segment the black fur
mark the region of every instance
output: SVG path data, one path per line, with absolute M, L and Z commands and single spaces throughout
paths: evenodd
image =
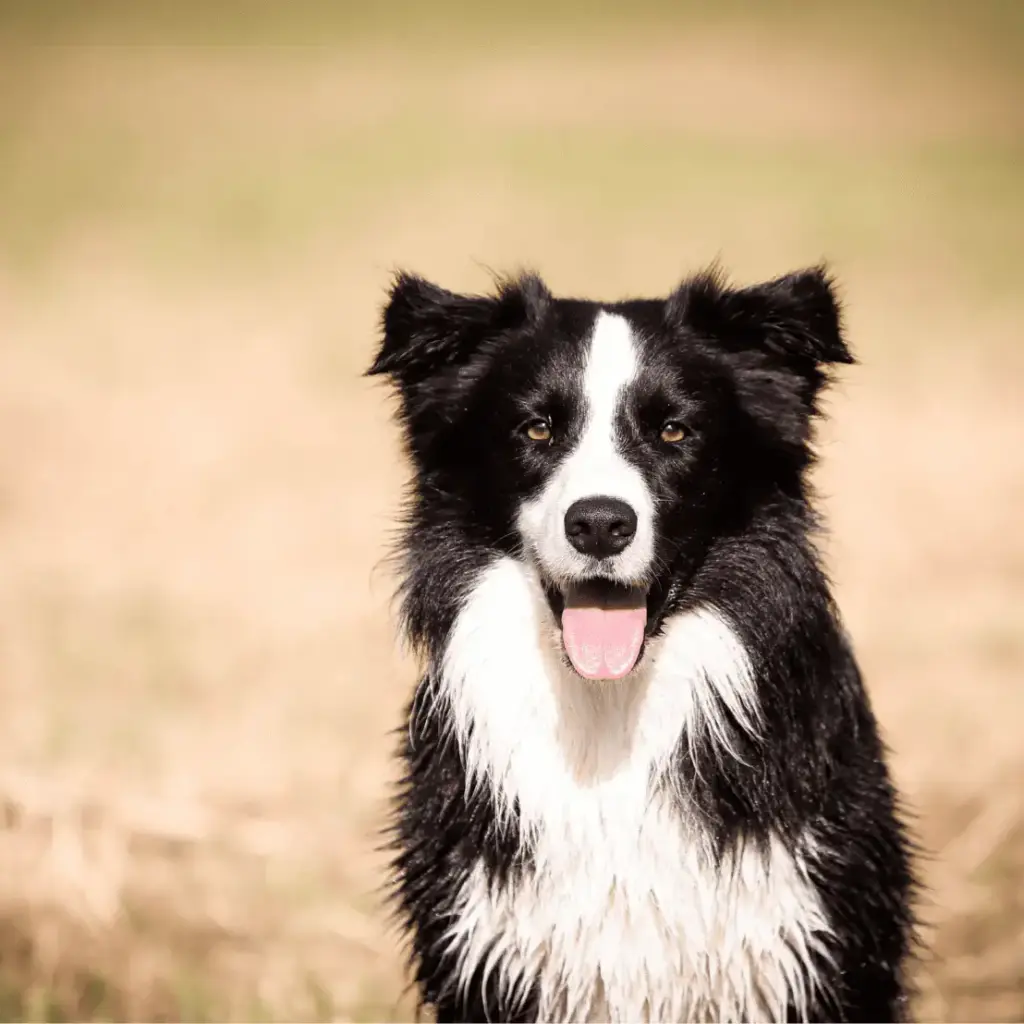
M 764 724 L 758 737 L 733 729 L 740 758 L 726 756 L 714 742 L 679 742 L 675 768 L 721 852 L 737 842 L 764 843 L 773 832 L 790 842 L 809 828 L 829 851 L 812 878 L 836 935 L 831 957 L 818 965 L 825 982 L 811 1008 L 814 1019 L 860 1021 L 905 1020 L 908 996 L 903 969 L 911 944 L 913 883 L 909 853 L 874 716 L 812 540 L 817 524 L 804 476 L 812 460 L 812 424 L 831 366 L 854 362 L 843 339 L 838 304 L 826 272 L 816 268 L 750 288 L 732 289 L 714 272 L 686 280 L 669 298 L 605 304 L 554 298 L 534 275 L 502 283 L 494 296 L 458 296 L 410 275 L 398 276 L 384 312 L 382 345 L 369 373 L 388 375 L 398 390 L 399 418 L 414 472 L 401 546 L 403 627 L 426 661 L 425 675 L 410 706 L 400 755 L 405 767 L 394 822 L 394 889 L 400 919 L 411 940 L 412 967 L 422 1000 L 444 1021 L 535 1019 L 535 992 L 510 1006 L 490 975 L 456 991 L 454 958 L 442 940 L 458 888 L 481 856 L 495 886 L 530 868 L 531 851 L 512 819 L 500 826 L 485 787 L 467 788 L 466 773 L 449 725 L 428 696 L 456 616 L 479 570 L 499 555 L 523 556 L 514 516 L 519 503 L 542 483 L 577 435 L 582 343 L 599 307 L 625 316 L 643 340 L 641 366 L 621 428 L 627 457 L 640 468 L 659 502 L 655 576 L 648 597 L 648 633 L 655 636 L 672 614 L 711 603 L 735 626 L 753 664 Z M 546 448 L 524 445 L 519 426 L 540 411 L 555 425 L 557 442 Z M 669 415 L 687 425 L 687 442 L 671 451 L 657 444 L 656 431 Z M 552 611 L 560 599 L 552 586 Z

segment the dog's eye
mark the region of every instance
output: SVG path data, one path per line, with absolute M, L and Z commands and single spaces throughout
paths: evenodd
M 536 442 L 549 442 L 552 438 L 552 431 L 549 423 L 542 419 L 536 419 L 527 424 L 526 429 L 526 433 L 529 439 Z
M 675 421 L 668 421 L 663 425 L 660 433 L 660 437 L 662 441 L 669 444 L 673 444 L 681 442 L 687 434 L 682 424 Z

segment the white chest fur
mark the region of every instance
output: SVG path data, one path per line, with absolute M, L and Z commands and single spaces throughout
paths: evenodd
M 730 751 L 716 696 L 744 728 L 757 729 L 757 708 L 749 663 L 740 641 L 721 617 L 709 609 L 676 617 L 649 650 L 638 672 L 623 682 L 594 685 L 566 670 L 558 657 L 553 622 L 529 568 L 511 559 L 501 559 L 483 574 L 459 617 L 447 650 L 437 697 L 450 705 L 472 784 L 490 788 L 501 814 L 518 807 L 520 829 L 533 843 L 533 866 L 514 887 L 490 887 L 481 865 L 466 884 L 449 937 L 460 952 L 464 980 L 482 963 L 501 972 L 500 982 L 514 993 L 539 980 L 542 1020 L 768 1020 L 781 1018 L 789 1001 L 801 1006 L 813 982 L 810 953 L 821 946 L 829 925 L 805 874 L 803 858 L 774 840 L 766 854 L 745 847 L 715 864 L 697 819 L 689 820 L 660 784 L 680 736 L 705 736 Z

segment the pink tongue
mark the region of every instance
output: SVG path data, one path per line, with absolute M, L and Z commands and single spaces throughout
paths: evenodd
M 626 675 L 635 664 L 643 642 L 647 614 L 646 608 L 606 609 L 590 607 L 568 607 L 563 610 L 562 621 L 563 643 L 572 663 L 581 676 L 590 679 L 617 679 Z

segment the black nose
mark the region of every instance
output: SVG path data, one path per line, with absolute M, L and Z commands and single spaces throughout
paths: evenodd
M 615 498 L 599 496 L 577 500 L 569 508 L 565 516 L 565 533 L 571 545 L 580 553 L 599 558 L 609 557 L 623 551 L 631 542 L 637 528 L 637 516 L 631 506 L 623 501 Z

